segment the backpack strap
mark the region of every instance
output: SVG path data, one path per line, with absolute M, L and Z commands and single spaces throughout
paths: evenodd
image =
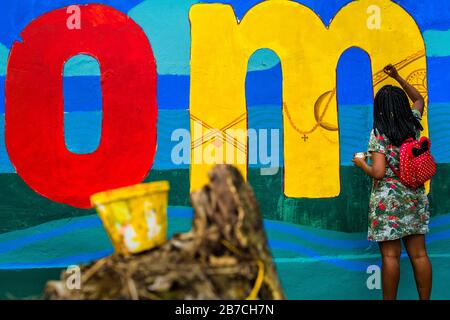
M 386 160 L 390 168 L 399 179 L 400 177 L 400 172 L 394 168 L 394 167 L 389 161 L 387 156 L 385 155 Z M 414 140 L 413 138 L 409 138 L 405 140 L 402 144 L 404 143 L 413 142 Z
M 390 168 L 399 179 L 400 177 L 400 172 L 394 168 L 394 167 L 389 161 L 387 157 L 388 156 L 385 156 L 387 163 Z

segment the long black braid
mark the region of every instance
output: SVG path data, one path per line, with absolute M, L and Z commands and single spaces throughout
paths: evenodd
M 401 88 L 390 85 L 386 85 L 378 91 L 375 98 L 374 105 L 374 124 L 373 128 L 376 135 L 384 134 L 394 146 L 400 146 L 407 138 L 415 138 L 416 129 L 421 131 L 424 129 L 417 118 L 413 115 L 407 95 Z

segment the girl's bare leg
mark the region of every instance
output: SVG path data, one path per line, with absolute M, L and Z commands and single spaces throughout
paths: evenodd
M 403 241 L 405 246 L 412 265 L 415 277 L 416 284 L 420 300 L 429 300 L 431 295 L 432 283 L 432 268 L 431 263 L 426 250 L 425 241 L 425 235 L 412 235 L 404 238 Z
M 379 245 L 382 257 L 382 278 L 383 300 L 394 300 L 397 298 L 397 294 L 400 276 L 400 266 L 401 244 L 400 240 L 393 240 L 391 241 L 379 242 Z

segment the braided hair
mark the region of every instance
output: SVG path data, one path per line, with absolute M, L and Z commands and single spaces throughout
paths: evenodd
M 419 121 L 412 112 L 407 95 L 401 88 L 390 85 L 386 85 L 379 90 L 375 97 L 374 104 L 374 124 L 373 128 L 376 135 L 384 134 L 390 141 L 393 145 L 399 147 L 406 139 L 411 138 L 415 139 L 417 130 L 423 131 L 423 128 Z

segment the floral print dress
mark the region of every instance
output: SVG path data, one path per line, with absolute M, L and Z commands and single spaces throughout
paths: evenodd
M 386 163 L 386 176 L 381 180 L 373 180 L 369 209 L 368 240 L 379 242 L 400 239 L 406 236 L 416 234 L 426 234 L 429 230 L 429 203 L 424 186 L 420 187 L 415 190 L 407 187 L 400 182 L 399 179 L 391 169 Z M 369 143 L 368 152 L 375 152 L 385 154 L 387 160 L 397 171 L 399 167 L 399 148 L 392 145 L 387 137 L 383 135 L 378 135 L 372 130 Z M 419 111 L 413 110 L 414 116 L 420 120 L 421 116 Z M 416 140 L 421 135 L 418 130 L 416 134 Z

